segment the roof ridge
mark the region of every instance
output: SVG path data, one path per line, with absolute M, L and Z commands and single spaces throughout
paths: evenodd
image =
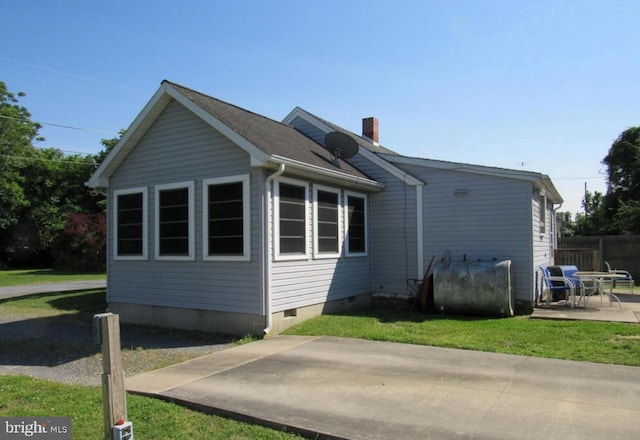
M 250 114 L 269 121 L 287 127 L 294 128 L 277 120 L 248 109 L 221 99 L 215 97 L 204 93 L 199 91 L 165 79 L 161 83 L 167 83 L 173 86 L 190 92 L 198 95 L 204 98 L 213 100 L 225 105 Z

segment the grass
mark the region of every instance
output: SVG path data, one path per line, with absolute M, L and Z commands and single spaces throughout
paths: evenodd
M 640 366 L 640 326 L 635 324 L 582 321 L 537 320 L 522 316 L 498 319 L 454 317 L 443 315 L 431 315 L 391 309 L 369 309 L 347 314 L 324 315 L 305 322 L 284 333 L 295 335 L 324 335 L 485 351 L 552 358 L 636 366 Z M 60 416 L 73 417 L 73 438 L 99 438 L 102 434 L 102 415 L 101 392 L 100 387 L 69 386 L 21 376 L 0 376 L 0 416 Z M 191 438 L 258 439 L 297 438 L 291 434 L 195 412 L 177 405 L 146 397 L 131 395 L 128 400 L 129 419 L 133 420 L 136 437 L 142 439 L 187 439 Z M 104 290 L 36 296 L 0 301 L 4 313 L 43 316 L 59 316 L 63 319 L 77 319 L 104 310 Z M 0 270 L 0 286 L 4 274 Z
M 35 378 L 0 374 L 0 417 L 23 416 L 72 417 L 72 439 L 103 438 L 102 391 L 100 387 L 61 384 Z M 295 439 L 300 437 L 292 434 L 194 411 L 175 404 L 148 397 L 127 395 L 128 418 L 133 421 L 135 437 L 139 439 L 190 439 L 194 438 L 221 439 Z M 3 315 L 18 316 L 28 319 L 39 319 L 54 320 L 58 323 L 90 323 L 94 314 L 104 311 L 106 306 L 104 289 L 77 292 L 30 295 L 26 297 L 0 300 Z M 54 363 L 71 361 L 80 356 L 95 356 L 99 349 L 83 340 L 61 341 L 46 337 L 35 339 L 24 339 L 2 343 L 2 350 L 24 355 L 28 359 L 28 352 L 34 350 L 52 358 Z M 152 350 L 144 350 L 138 347 L 131 347 L 122 349 L 123 363 L 134 362 L 143 362 L 150 370 L 186 360 L 175 356 L 162 356 L 161 361 L 154 360 Z M 202 333 L 149 328 L 145 327 L 145 333 L 156 333 L 169 339 L 186 337 L 204 343 L 213 343 L 214 335 Z M 244 337 L 238 343 L 250 342 L 251 338 Z M 148 361 L 144 355 L 148 352 L 152 359 Z M 29 345 L 29 350 L 24 350 L 25 343 Z
M 91 289 L 75 292 L 45 293 L 28 295 L 23 297 L 0 300 L 5 314 L 22 314 L 45 316 L 73 314 L 82 314 L 82 317 L 91 317 L 96 313 L 100 313 L 107 309 L 106 298 L 104 289 Z
M 74 281 L 101 280 L 106 279 L 106 273 L 83 273 L 60 271 L 52 269 L 25 269 L 13 270 L 0 270 L 0 287 L 13 286 L 31 284 L 50 283 Z
M 455 317 L 443 315 L 429 315 L 389 309 L 368 309 L 347 314 L 323 315 L 305 322 L 286 331 L 289 335 L 323 335 L 415 344 L 561 359 L 635 366 L 640 366 L 640 325 L 634 324 L 585 321 L 567 321 L 531 319 L 525 316 L 495 319 Z
M 0 376 L 0 416 L 7 417 L 17 416 L 72 417 L 72 439 L 98 439 L 103 437 L 102 391 L 100 387 L 70 386 L 22 376 Z M 175 404 L 151 398 L 134 395 L 127 395 L 128 419 L 132 421 L 136 439 L 237 439 L 291 439 L 302 438 L 292 434 L 193 411 Z

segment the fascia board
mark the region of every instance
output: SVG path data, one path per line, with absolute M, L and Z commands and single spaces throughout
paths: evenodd
M 268 155 L 263 151 L 231 128 L 221 120 L 217 118 L 210 113 L 199 106 L 187 97 L 168 84 L 168 91 L 169 95 L 196 115 L 212 127 L 221 133 L 248 153 L 251 157 L 252 161 L 264 164 L 268 159 Z
M 357 153 L 361 155 L 365 158 L 405 183 L 413 186 L 424 185 L 424 182 L 412 176 L 405 171 L 395 166 L 384 158 L 361 147 Z
M 470 164 L 444 161 L 435 161 L 430 159 L 414 158 L 410 157 L 381 154 L 381 157 L 393 163 L 422 167 L 426 167 L 438 169 L 471 173 L 499 177 L 503 177 L 531 181 L 540 180 L 543 176 L 539 173 L 496 168 Z
M 307 173 L 319 175 L 332 178 L 339 181 L 354 183 L 371 189 L 380 190 L 384 189 L 385 185 L 377 181 L 330 170 L 303 162 L 276 155 L 271 155 L 270 160 L 277 164 L 284 164 Z
M 308 121 L 313 125 L 322 131 L 326 133 L 332 132 L 334 130 L 332 128 L 314 116 L 303 109 L 299 107 L 295 107 L 283 120 L 282 123 L 289 125 L 296 117 L 300 117 Z
M 555 187 L 551 179 L 546 175 L 542 175 L 540 180 L 535 183 L 535 186 L 539 189 L 544 189 L 547 195 L 548 200 L 555 204 L 561 204 L 565 201 Z
M 538 189 L 545 188 L 548 194 L 549 199 L 555 203 L 562 203 L 563 199 L 548 176 L 540 173 L 496 168 L 469 164 L 434 160 L 391 155 L 380 155 L 391 162 L 420 167 L 428 167 L 437 169 L 471 173 L 481 175 L 506 178 L 517 180 L 532 182 Z
M 133 147 L 146 131 L 146 130 L 168 104 L 170 100 L 167 95 L 167 84 L 162 84 L 138 115 L 126 130 L 124 134 L 93 174 L 85 184 L 90 187 L 108 187 L 108 180 L 111 174 L 124 159 L 128 153 L 129 149 Z
M 374 153 L 364 148 L 359 148 L 358 153 L 384 170 L 388 172 L 400 180 L 412 186 L 423 185 L 425 183 L 408 174 L 404 171 L 396 167 L 389 162 L 381 158 Z M 297 107 L 288 114 L 282 122 L 289 125 L 297 116 L 307 120 L 319 129 L 327 133 L 332 132 L 334 129 L 327 125 L 300 107 Z

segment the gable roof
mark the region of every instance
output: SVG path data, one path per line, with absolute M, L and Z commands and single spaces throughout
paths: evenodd
M 363 136 L 359 136 L 354 133 L 313 114 L 297 106 L 284 118 L 283 123 L 292 124 L 296 118 L 300 118 L 310 123 L 321 131 L 325 133 L 336 131 L 344 134 L 355 140 L 359 146 L 358 154 L 364 157 L 400 180 L 409 185 L 416 186 L 421 186 L 425 184 L 418 179 L 410 175 L 405 171 L 395 166 L 391 162 L 381 159 L 380 155 L 384 153 L 392 155 L 399 154 L 378 144 L 373 143 L 367 138 Z
M 367 187 L 379 189 L 383 186 L 344 160 L 335 161 L 330 152 L 321 145 L 292 127 L 188 88 L 165 80 L 157 91 L 86 184 L 91 187 L 108 187 L 109 179 L 157 118 L 172 100 L 177 101 L 198 116 L 205 122 L 223 134 L 248 153 L 254 166 L 272 166 L 284 164 L 301 174 L 315 174 L 323 178 L 328 178 L 358 183 Z
M 283 123 L 288 124 L 292 122 L 297 117 L 301 117 L 313 123 L 316 127 L 320 128 L 324 131 L 329 132 L 335 131 L 343 133 L 351 137 L 362 147 L 374 153 L 397 154 L 396 152 L 385 147 L 377 143 L 373 143 L 370 139 L 364 136 L 360 136 L 333 123 L 322 118 L 299 107 L 295 107 L 283 120 Z
M 425 183 L 410 175 L 403 169 L 397 166 L 406 165 L 464 172 L 468 173 L 528 181 L 532 183 L 534 187 L 540 190 L 544 189 L 550 202 L 557 204 L 563 203 L 563 199 L 555 187 L 549 176 L 539 173 L 494 167 L 405 156 L 380 145 L 372 143 L 369 139 L 363 136 L 359 136 L 347 130 L 313 114 L 299 107 L 295 107 L 282 122 L 291 123 L 298 117 L 302 118 L 324 132 L 337 131 L 347 134 L 355 140 L 364 150 L 360 149 L 360 154 L 406 183 L 412 185 L 424 185 Z

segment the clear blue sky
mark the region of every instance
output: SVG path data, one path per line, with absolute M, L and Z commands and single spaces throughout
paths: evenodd
M 0 0 L 0 77 L 13 92 L 24 91 L 28 96 L 21 101 L 31 112 L 34 120 L 80 128 L 76 129 L 44 125 L 41 133 L 47 140 L 38 145 L 91 154 L 101 150 L 100 139 L 113 137 L 118 130 L 128 126 L 165 78 L 280 121 L 296 105 L 359 134 L 363 117 L 376 116 L 380 122 L 380 143 L 404 155 L 548 173 L 565 199 L 562 210 L 578 212 L 586 183 L 589 190 L 606 191 L 602 162 L 613 140 L 627 127 L 640 125 L 640 1 L 515 0 L 369 1 L 218 1 L 210 0 L 132 1 Z

